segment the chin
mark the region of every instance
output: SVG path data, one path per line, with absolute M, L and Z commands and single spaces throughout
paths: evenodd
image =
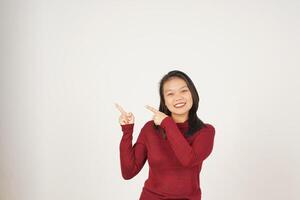
M 184 111 L 180 112 L 176 111 L 170 111 L 175 115 L 183 115 L 188 114 L 189 111 Z
M 174 110 L 170 112 L 173 113 L 175 115 L 186 115 L 187 114 L 188 116 L 190 109 L 178 110 L 174 109 Z

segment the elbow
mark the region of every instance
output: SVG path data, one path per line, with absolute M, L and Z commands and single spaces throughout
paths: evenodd
M 131 175 L 122 173 L 122 176 L 124 180 L 129 180 L 133 178 L 133 176 Z
M 182 166 L 187 168 L 189 167 L 193 167 L 203 162 L 204 159 L 201 157 L 186 157 L 186 158 L 181 160 L 181 162 L 180 162 Z
M 196 165 L 200 164 L 202 161 L 203 160 L 199 160 L 195 161 L 191 162 L 193 161 L 189 161 L 181 162 L 181 165 L 186 168 L 193 167 Z
M 182 159 L 184 160 L 180 160 L 182 161 L 180 162 L 183 167 L 187 167 L 191 166 L 191 159 Z
M 129 180 L 131 179 L 136 175 L 129 170 L 126 170 L 122 169 L 121 172 L 122 176 L 124 180 Z
M 133 167 L 131 166 L 129 166 L 121 165 L 121 172 L 123 179 L 127 180 L 131 179 L 137 174 Z
M 186 168 L 190 166 L 189 164 L 185 163 L 181 163 L 182 166 Z

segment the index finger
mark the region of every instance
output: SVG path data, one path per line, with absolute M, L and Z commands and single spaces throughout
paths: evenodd
M 159 112 L 158 111 L 158 110 L 148 105 L 144 106 L 149 110 L 155 113 Z
M 123 114 L 128 114 L 126 112 L 119 104 L 115 103 L 116 108 Z

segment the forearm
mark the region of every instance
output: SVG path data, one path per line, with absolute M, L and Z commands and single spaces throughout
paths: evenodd
M 119 148 L 120 152 L 120 159 L 121 169 L 122 175 L 124 179 L 129 179 L 133 177 L 140 171 L 144 164 L 145 160 L 145 148 L 143 144 L 139 143 L 138 142 L 133 145 L 132 146 L 133 132 L 133 124 L 131 125 L 122 125 L 123 136 L 122 137 Z
M 205 129 L 199 134 L 191 146 L 178 128 L 176 124 L 171 117 L 167 117 L 162 121 L 161 126 L 165 129 L 168 140 L 171 147 L 175 155 L 181 164 L 186 167 L 191 166 L 198 164 L 204 160 L 208 156 L 212 150 L 214 137 L 214 129 L 210 128 Z

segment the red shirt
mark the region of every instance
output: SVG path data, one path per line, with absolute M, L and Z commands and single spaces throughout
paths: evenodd
M 206 126 L 189 137 L 185 136 L 184 132 L 188 130 L 188 120 L 181 123 L 176 123 L 169 115 L 162 121 L 160 126 L 165 130 L 167 138 L 164 141 L 162 134 L 157 132 L 154 128 L 154 124 L 153 120 L 147 122 L 142 128 L 135 144 L 132 147 L 132 137 L 134 124 L 121 125 L 123 134 L 120 144 L 120 158 L 121 170 L 123 178 L 127 180 L 133 178 L 142 169 L 147 159 L 149 166 L 149 176 L 144 185 L 143 190 L 140 196 L 140 200 L 169 200 L 173 199 L 180 200 L 201 200 L 201 193 L 199 175 L 202 167 L 202 163 L 212 152 L 214 140 L 215 130 L 213 126 L 209 124 L 205 124 Z

